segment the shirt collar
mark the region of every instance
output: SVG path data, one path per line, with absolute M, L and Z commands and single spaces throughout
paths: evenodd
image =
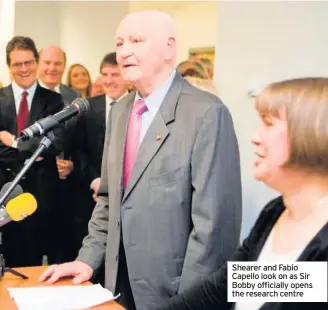
M 129 93 L 127 90 L 119 99 L 115 100 L 111 98 L 106 94 L 106 102 L 107 104 L 111 104 L 113 102 L 117 102 L 119 101 Z
M 148 109 L 153 116 L 156 114 L 166 95 L 168 91 L 171 86 L 176 73 L 176 69 L 174 69 L 168 78 L 161 86 L 156 89 L 148 96 L 146 98 L 142 98 L 139 93 L 139 91 L 136 92 L 136 94 L 134 102 L 139 99 L 143 99 Z
M 60 94 L 60 88 L 59 84 L 57 85 L 56 86 L 54 89 L 51 89 L 47 86 L 39 79 L 39 83 L 41 87 L 54 91 Z
M 14 95 L 15 101 L 17 101 L 24 91 L 27 91 L 28 93 L 28 98 L 33 98 L 38 84 L 36 80 L 33 85 L 30 88 L 26 89 L 21 88 L 15 81 L 12 81 L 12 87 Z

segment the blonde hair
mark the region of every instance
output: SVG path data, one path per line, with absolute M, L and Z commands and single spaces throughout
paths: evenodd
M 268 85 L 256 99 L 256 108 L 261 116 L 286 117 L 289 134 L 290 148 L 290 156 L 285 166 L 289 166 L 307 168 L 328 172 L 328 123 L 327 119 L 328 113 L 328 78 L 298 78 L 279 82 Z
M 91 92 L 92 83 L 90 74 L 86 67 L 81 64 L 77 63 L 76 64 L 72 64 L 69 68 L 67 74 L 66 84 L 68 87 L 72 87 L 71 80 L 71 76 L 72 70 L 76 67 L 80 66 L 80 67 L 84 68 L 84 69 L 87 73 L 89 81 L 89 85 L 87 86 L 86 93 L 86 97 L 89 97 Z

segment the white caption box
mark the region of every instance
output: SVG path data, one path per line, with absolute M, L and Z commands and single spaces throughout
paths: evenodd
M 228 262 L 228 302 L 254 302 L 258 301 L 265 302 L 327 302 L 327 262 L 265 262 L 259 261 L 257 262 Z

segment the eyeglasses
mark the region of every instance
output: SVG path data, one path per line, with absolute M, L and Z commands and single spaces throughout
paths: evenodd
M 28 61 L 22 62 L 13 63 L 11 66 L 16 69 L 22 69 L 23 67 L 24 66 L 29 67 L 33 65 L 34 63 L 35 65 L 36 60 L 34 57 L 33 59 Z

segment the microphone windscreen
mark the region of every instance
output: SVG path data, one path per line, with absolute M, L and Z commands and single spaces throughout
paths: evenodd
M 23 190 L 21 186 L 20 185 L 16 185 L 12 192 L 9 195 L 6 199 L 3 204 L 6 205 L 8 202 L 9 201 L 13 199 L 19 195 L 23 193 Z M 12 183 L 13 182 L 8 182 L 1 188 L 0 193 L 0 197 L 4 195 L 7 190 L 8 190 Z
M 87 99 L 83 98 L 77 98 L 73 101 L 72 105 L 73 104 L 78 107 L 79 113 L 79 114 L 83 115 L 87 113 L 89 111 L 90 107 L 89 101 Z
M 7 213 L 12 220 L 15 221 L 20 221 L 32 214 L 36 211 L 37 207 L 37 202 L 35 198 L 32 194 L 28 193 L 24 193 L 8 202 L 6 209 Z

